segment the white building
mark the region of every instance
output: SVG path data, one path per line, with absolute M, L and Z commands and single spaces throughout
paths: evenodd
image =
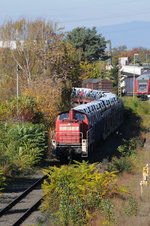
M 0 41 L 0 48 L 5 48 L 16 49 L 16 41 Z
M 124 87 L 124 93 L 127 95 L 133 95 L 133 87 L 135 87 L 135 81 L 138 76 L 145 74 L 150 74 L 150 65 L 148 65 L 140 66 L 136 64 L 134 66 L 133 64 L 129 65 L 130 64 L 126 65 L 125 63 L 125 57 L 122 61 L 121 58 L 120 57 L 120 61 L 121 69 L 120 67 L 121 75 L 122 75 L 121 78 L 121 87 Z M 127 60 L 126 62 L 128 62 L 128 60 L 126 59 Z M 122 62 L 122 65 L 121 63 Z

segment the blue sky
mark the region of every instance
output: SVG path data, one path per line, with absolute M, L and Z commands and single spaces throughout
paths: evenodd
M 84 26 L 88 27 L 97 26 L 103 26 L 123 23 L 135 21 L 150 21 L 150 0 L 102 0 L 90 0 L 92 1 L 84 0 L 0 0 L 0 24 L 9 19 L 17 20 L 23 17 L 31 19 L 38 18 L 44 18 L 48 20 L 52 20 L 54 22 L 59 22 L 60 26 L 64 26 L 66 30 L 71 29 L 78 26 Z
M 65 31 L 69 31 L 74 28 L 82 26 L 89 27 L 97 26 L 98 30 L 100 34 L 102 30 L 102 35 L 108 39 L 112 39 L 112 46 L 117 45 L 125 44 L 131 48 L 136 46 L 145 45 L 146 48 L 150 48 L 150 43 L 149 41 L 150 33 L 144 33 L 142 38 L 142 33 L 150 30 L 150 23 L 146 23 L 146 25 L 137 22 L 150 22 L 150 0 L 90 0 L 92 1 L 84 0 L 0 0 L 0 25 L 4 22 L 10 19 L 18 20 L 22 18 L 33 19 L 39 18 L 49 20 L 54 23 L 58 23 L 58 27 L 65 27 Z M 125 26 L 116 26 L 120 24 L 125 24 Z M 136 29 L 138 32 L 131 32 Z M 129 26 L 131 22 L 132 26 Z

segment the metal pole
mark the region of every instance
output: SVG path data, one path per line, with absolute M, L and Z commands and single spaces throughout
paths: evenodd
M 138 56 L 140 54 L 134 54 L 134 69 L 133 82 L 133 100 L 135 97 L 135 56 Z
M 135 97 L 135 53 L 134 55 L 134 69 L 133 82 L 133 100 Z
M 146 56 L 146 65 L 148 65 L 147 57 L 147 53 Z
M 118 62 L 118 95 L 120 98 L 122 93 L 120 92 L 122 92 L 121 87 L 121 60 L 119 57 Z
M 18 100 L 19 98 L 19 78 L 18 74 L 19 70 L 19 66 L 17 66 L 17 116 L 18 118 L 19 110 Z

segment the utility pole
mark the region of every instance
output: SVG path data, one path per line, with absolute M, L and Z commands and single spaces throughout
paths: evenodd
M 136 56 L 140 55 L 136 53 L 134 55 L 134 68 L 133 81 L 133 100 L 135 97 L 135 56 Z
M 108 43 L 109 47 L 108 51 L 109 61 L 108 61 L 110 66 L 111 64 L 112 66 L 112 58 L 111 45 L 111 40 L 107 40 L 106 42 Z
M 17 69 L 17 116 L 18 118 L 19 110 L 19 106 L 18 102 L 19 96 L 19 71 L 20 69 L 18 64 Z
M 148 65 L 147 54 L 146 55 L 146 65 Z
M 121 97 L 121 72 L 120 68 L 121 70 L 120 57 L 119 59 L 118 62 L 119 60 L 118 65 L 118 96 Z

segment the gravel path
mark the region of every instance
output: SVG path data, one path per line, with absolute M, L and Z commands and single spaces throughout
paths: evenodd
M 24 191 L 28 188 L 39 179 L 43 176 L 43 173 L 41 172 L 37 172 L 37 174 L 36 174 L 30 178 L 25 178 L 13 179 L 13 181 L 9 183 L 8 187 L 6 188 L 0 201 L 0 209 L 2 209 L 6 206 L 16 198 L 20 195 L 21 195 L 23 191 Z M 15 206 L 10 210 L 8 211 L 7 215 L 0 217 L 0 226 L 12 226 L 13 223 L 31 206 L 37 201 L 37 199 L 41 197 L 42 191 L 40 187 L 41 186 L 39 186 L 24 199 L 22 200 Z M 21 224 L 24 225 L 31 225 L 36 224 L 36 219 L 39 217 L 41 217 L 41 212 L 38 210 L 30 216 L 29 217 L 26 221 Z

